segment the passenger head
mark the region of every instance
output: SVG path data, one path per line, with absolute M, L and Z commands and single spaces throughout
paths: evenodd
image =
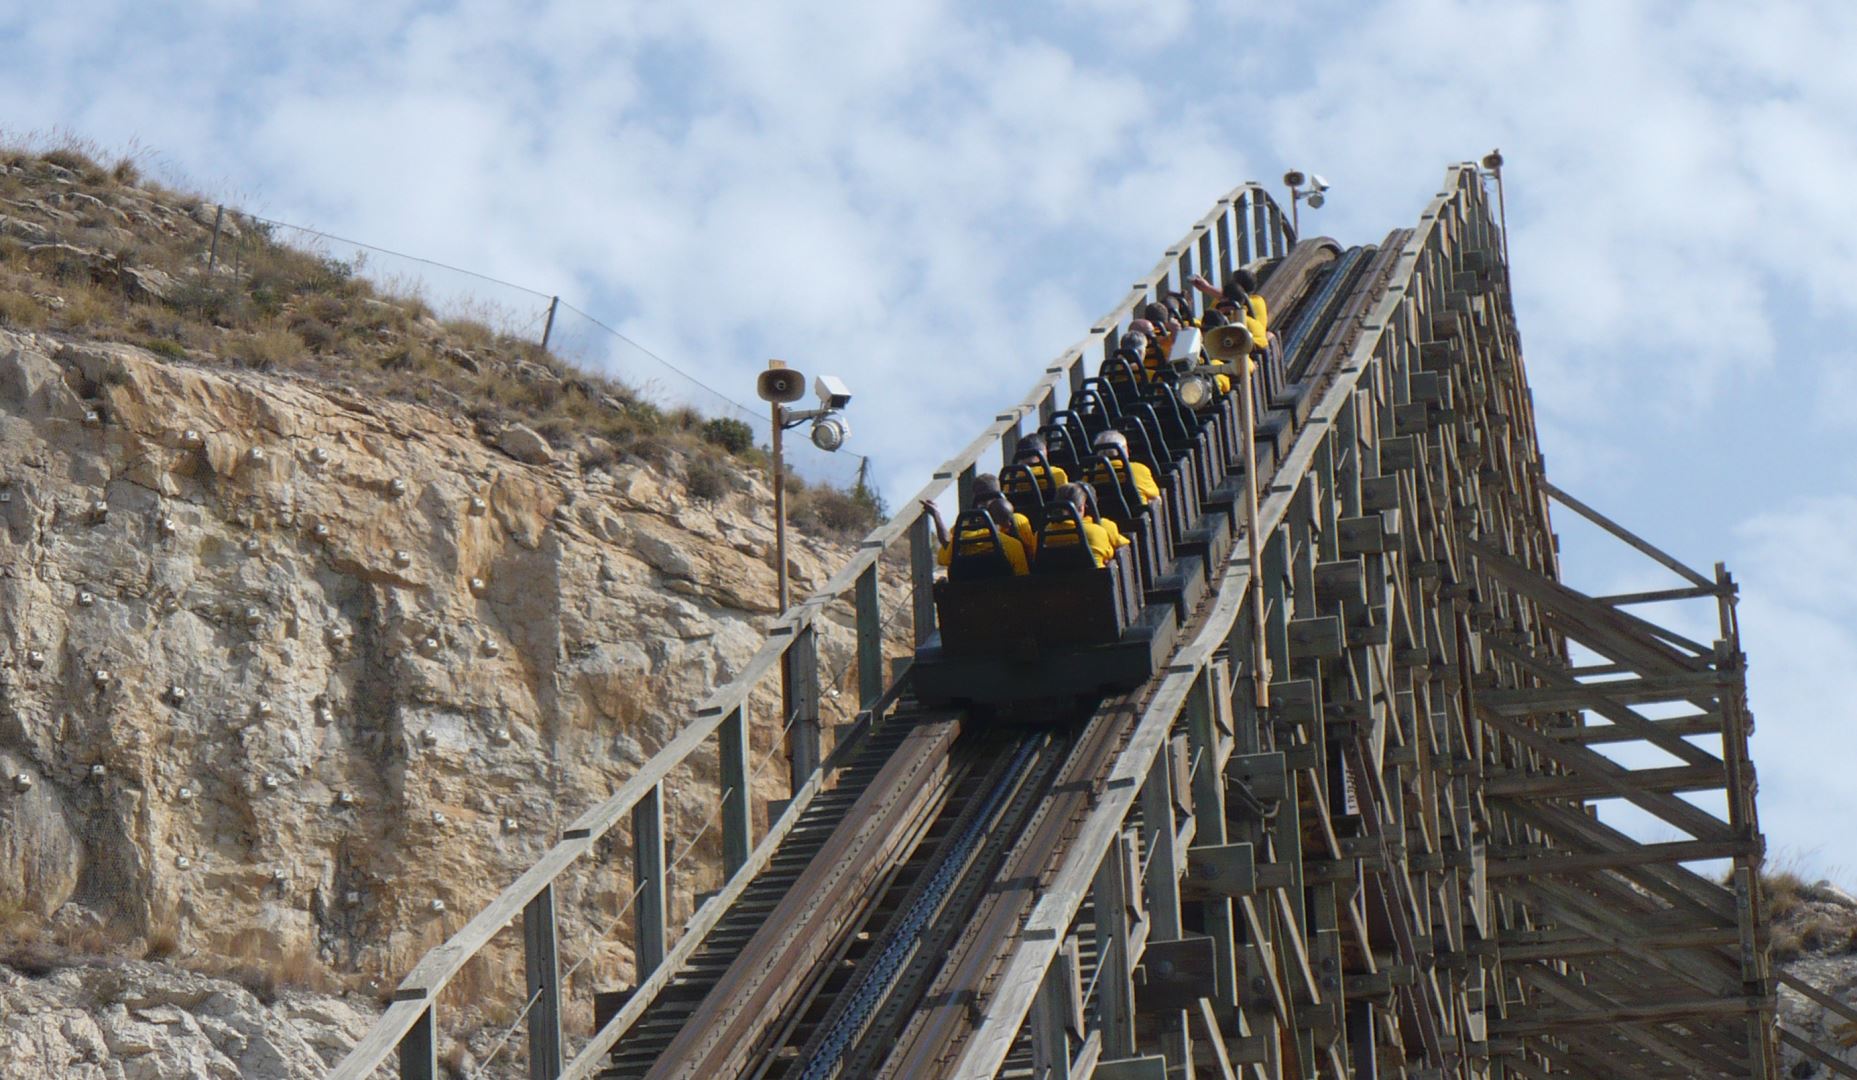
M 1143 317 L 1158 327 L 1164 327 L 1168 329 L 1178 329 L 1178 320 L 1166 304 L 1159 302 L 1149 302 L 1143 307 Z
M 1151 324 L 1147 324 L 1145 320 L 1137 320 L 1128 331 L 1121 335 L 1118 344 L 1118 348 L 1132 350 L 1139 356 L 1147 347 L 1150 341 Z
M 1001 489 L 998 476 L 990 473 L 976 475 L 972 485 L 972 498 L 975 505 L 982 505 L 991 499 L 1001 496 Z
M 1209 330 L 1226 325 L 1229 321 L 1221 310 L 1216 307 L 1203 314 L 1201 322 L 1202 329 Z
M 1126 457 L 1128 444 L 1127 437 L 1123 432 L 1114 430 L 1107 430 L 1097 434 L 1093 440 L 1093 446 L 1099 449 L 1115 448 L 1120 450 Z
M 1227 284 L 1234 284 L 1246 294 L 1256 292 L 1258 288 L 1258 280 L 1255 274 L 1249 270 L 1240 268 L 1234 271 Z
M 1037 456 L 1043 456 L 1047 454 L 1047 445 L 1043 436 L 1035 433 L 1026 435 L 1019 439 L 1015 449 L 1015 461 L 1025 461 Z
M 1066 483 L 1058 488 L 1056 495 L 1057 500 L 1060 504 L 1068 503 L 1076 507 L 1079 512 L 1085 512 L 1087 507 L 1087 495 L 1083 485 L 1075 483 Z
M 1181 292 L 1171 291 L 1166 294 L 1164 301 L 1165 305 L 1177 320 L 1185 321 L 1192 317 L 1191 303 Z
M 1013 528 L 1015 511 L 1011 502 L 1002 496 L 997 496 L 982 502 L 982 508 L 996 525 L 1008 529 Z

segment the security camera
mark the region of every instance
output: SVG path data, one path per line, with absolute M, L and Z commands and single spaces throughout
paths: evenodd
M 762 400 L 779 404 L 789 404 L 802 398 L 805 392 L 805 378 L 801 372 L 787 368 L 771 368 L 757 377 L 757 394 Z
M 821 375 L 814 382 L 815 393 L 825 409 L 842 409 L 848 405 L 852 396 L 847 386 L 837 376 Z
M 1328 182 L 1319 174 L 1315 174 L 1310 177 L 1311 186 L 1315 191 L 1320 192 L 1328 190 L 1330 186 Z
M 1185 327 L 1176 333 L 1167 360 L 1170 368 L 1176 372 L 1183 374 L 1199 366 L 1202 342 L 1201 330 L 1193 327 Z
M 1283 177 L 1283 181 L 1286 186 L 1293 188 L 1301 187 L 1305 181 L 1305 175 L 1300 171 L 1292 170 L 1286 172 Z
M 811 440 L 818 449 L 828 452 L 834 452 L 840 449 L 851 433 L 850 425 L 843 415 L 835 411 L 830 411 L 814 421 L 810 433 Z

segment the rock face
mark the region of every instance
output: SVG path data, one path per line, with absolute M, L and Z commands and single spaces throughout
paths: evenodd
M 1857 1005 L 1857 898 L 1827 881 L 1806 884 L 1787 874 L 1786 879 L 1770 883 L 1767 890 L 1772 917 L 1775 966 L 1837 1000 Z M 1857 1026 L 1789 987 L 1779 988 L 1779 1023 L 1826 1051 L 1834 1053 L 1847 1065 L 1857 1067 Z M 1822 1063 L 1809 1059 L 1793 1048 L 1781 1045 L 1782 1075 L 1800 1080 L 1833 1075 Z
M 775 586 L 763 487 L 711 503 L 689 497 L 670 469 L 579 472 L 571 450 L 536 455 L 486 446 L 463 420 L 302 379 L 190 367 L 123 346 L 90 346 L 0 332 L 0 933 L 60 938 L 63 908 L 96 912 L 81 952 L 265 965 L 383 989 L 544 852 L 562 825 L 619 784 L 682 725 L 694 700 L 732 675 L 758 646 Z M 618 857 L 561 889 L 564 961 L 588 960 L 574 991 L 626 981 L 630 957 L 615 930 L 629 894 Z M 179 1025 L 127 1010 L 58 1028 L 61 1044 L 88 1062 L 142 1031 Z M 673 778 L 665 807 L 673 838 L 696 836 L 719 802 L 713 761 Z M 785 797 L 774 685 L 764 688 L 753 746 L 762 798 Z M 839 611 L 821 628 L 821 667 L 828 688 L 856 686 L 849 611 Z M 674 918 L 713 880 L 717 838 L 711 829 L 673 883 Z M 200 1053 L 171 1075 L 250 1075 L 195 1012 Z M 848 554 L 806 538 L 790 547 L 801 596 Z M 484 993 L 520 983 L 519 942 L 511 942 L 515 979 L 492 957 Z M 29 1038 L 52 1046 L 44 1021 Z
M 0 1076 L 59 1078 L 66 1080 L 164 1080 L 170 1078 L 305 1080 L 321 1076 L 365 1031 L 373 1016 L 365 1005 L 313 993 L 284 990 L 267 1004 L 240 984 L 142 962 L 73 966 L 37 979 L 0 966 Z

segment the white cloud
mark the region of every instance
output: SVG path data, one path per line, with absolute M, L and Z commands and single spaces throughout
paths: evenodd
M 1747 624 L 1770 776 L 1823 782 L 1822 731 L 1802 725 L 1833 689 L 1824 674 L 1853 668 L 1850 622 L 1789 552 L 1808 527 L 1822 551 L 1850 532 L 1840 504 L 1802 499 L 1817 487 L 1857 484 L 1845 444 L 1857 399 L 1844 328 L 1857 313 L 1857 224 L 1842 183 L 1857 170 L 1857 6 L 1833 0 L 1760 4 L 1515 0 L 1166 4 L 1133 12 L 1090 0 L 1020 11 L 932 0 L 883 5 L 551 1 L 519 14 L 483 0 L 442 7 L 401 2 L 268 5 L 228 1 L 171 11 L 120 3 L 50 6 L 0 20 L 0 88 L 20 129 L 68 128 L 118 146 L 139 136 L 183 172 L 264 212 L 558 292 L 718 386 L 735 391 L 771 355 L 845 374 L 857 391 L 855 448 L 877 455 L 888 490 L 901 497 L 1020 390 L 1226 189 L 1297 165 L 1334 180 L 1331 203 L 1304 226 L 1360 243 L 1413 220 L 1449 162 L 1504 148 L 1518 301 L 1545 447 L 1559 479 L 1653 534 L 1707 552 L 1720 522 L 1746 517 Z

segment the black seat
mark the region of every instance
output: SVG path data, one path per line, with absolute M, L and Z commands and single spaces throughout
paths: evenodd
M 1016 572 L 1003 547 L 998 526 L 984 510 L 972 509 L 959 513 L 954 524 L 949 572 L 949 580 L 964 582 L 1014 577 Z
M 1081 460 L 1080 449 L 1082 445 L 1073 438 L 1070 424 L 1048 423 L 1040 427 L 1039 433 L 1045 440 L 1047 447 L 1048 464 L 1057 466 L 1067 472 L 1078 467 Z
M 1073 504 L 1065 502 L 1045 508 L 1038 532 L 1038 556 L 1033 567 L 1033 574 L 1071 573 L 1099 569 L 1085 539 L 1082 514 Z
M 1042 507 L 1050 498 L 1055 496 L 1056 484 L 1047 459 L 1043 453 L 1034 452 L 1002 468 L 999 474 L 1000 490 L 1022 512 L 1034 511 Z
M 1106 388 L 1116 400 L 1118 413 L 1140 400 L 1143 381 L 1140 359 L 1132 350 L 1122 349 L 1105 359 L 1100 367 L 1096 381 Z

